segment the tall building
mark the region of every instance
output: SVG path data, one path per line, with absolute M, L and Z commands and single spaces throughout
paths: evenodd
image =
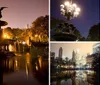
M 72 62 L 75 63 L 75 58 L 76 54 L 74 50 L 73 49 L 72 56 Z
M 29 29 L 29 24 L 27 24 L 26 27 L 26 29 Z
M 97 43 L 93 45 L 93 54 L 89 55 L 87 55 L 86 60 L 88 67 L 92 68 L 90 67 L 92 67 L 92 62 L 93 64 L 94 60 L 100 56 L 100 43 Z
M 62 58 L 63 50 L 61 46 L 59 49 L 59 58 L 63 59 Z

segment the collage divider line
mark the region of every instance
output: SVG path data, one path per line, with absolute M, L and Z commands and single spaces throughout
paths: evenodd
M 48 31 L 49 35 L 49 40 L 48 38 L 49 42 L 48 40 L 49 44 L 49 57 L 48 55 L 49 59 L 48 57 L 49 61 L 48 63 L 49 65 L 49 78 L 48 82 L 49 80 L 49 85 L 50 85 L 51 80 L 50 77 L 50 0 L 49 0 L 49 4 L 48 2 L 49 8 L 48 7 L 49 11 L 49 23 L 48 21 L 49 25 L 49 33 Z

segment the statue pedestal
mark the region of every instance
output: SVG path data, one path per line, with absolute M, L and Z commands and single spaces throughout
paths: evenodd
M 4 26 L 6 26 L 8 23 L 5 21 L 1 21 L 0 19 L 0 41 L 2 38 L 2 31 L 1 27 Z
M 2 38 L 2 29 L 0 29 L 0 41 Z
M 5 21 L 1 21 L 0 19 L 0 27 L 3 26 L 5 26 L 9 24 Z

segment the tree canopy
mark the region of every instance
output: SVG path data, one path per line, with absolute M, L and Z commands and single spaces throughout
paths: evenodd
M 49 35 L 48 30 L 48 21 L 49 17 L 46 15 L 47 16 L 42 16 L 38 17 L 34 22 L 33 20 L 32 26 L 27 29 L 26 27 L 26 29 L 22 28 L 24 29 L 14 28 L 8 27 L 3 29 L 3 37 L 6 39 L 12 39 L 20 41 L 26 41 L 26 43 L 29 39 L 29 37 L 32 41 L 39 42 L 48 42 L 48 33 Z
M 51 40 L 54 40 L 54 35 L 57 33 L 64 33 L 62 32 L 67 33 L 71 33 L 76 36 L 78 36 L 76 37 L 80 39 L 82 37 L 78 29 L 72 24 L 68 23 L 61 19 L 58 19 L 51 17 Z
M 92 41 L 99 41 L 100 39 L 100 32 L 99 31 L 100 23 L 99 23 L 95 25 L 94 25 L 90 28 L 88 33 L 87 40 Z

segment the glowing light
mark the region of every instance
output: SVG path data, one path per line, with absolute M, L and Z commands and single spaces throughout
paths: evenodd
M 13 48 L 11 44 L 9 46 L 9 51 L 13 51 Z
M 80 10 L 80 8 L 76 8 L 76 11 L 79 12 Z
M 59 6 L 62 8 L 64 8 L 64 5 L 62 4 Z
M 74 5 L 72 6 L 76 8 L 78 6 L 76 4 L 72 4 Z
M 38 37 L 37 33 L 35 36 L 36 37 Z
M 80 7 L 79 9 L 76 4 L 68 1 L 66 2 L 65 3 L 60 5 L 61 9 L 61 14 L 65 16 L 70 17 L 70 19 L 71 19 L 78 16 L 80 11 Z M 68 14 L 67 16 L 67 13 L 70 13 L 70 15 Z
M 65 6 L 69 6 L 71 4 L 68 2 L 69 1 L 65 2 Z
M 74 16 L 77 17 L 79 14 L 79 12 L 74 12 Z
M 37 72 L 39 70 L 37 64 L 36 67 Z
M 66 11 L 63 9 L 61 9 L 61 11 Z
M 26 74 L 28 77 L 29 72 L 28 65 L 26 63 Z
M 4 34 L 4 38 L 7 39 L 10 37 L 6 34 Z
M 27 43 L 23 41 L 22 44 L 26 44 Z

